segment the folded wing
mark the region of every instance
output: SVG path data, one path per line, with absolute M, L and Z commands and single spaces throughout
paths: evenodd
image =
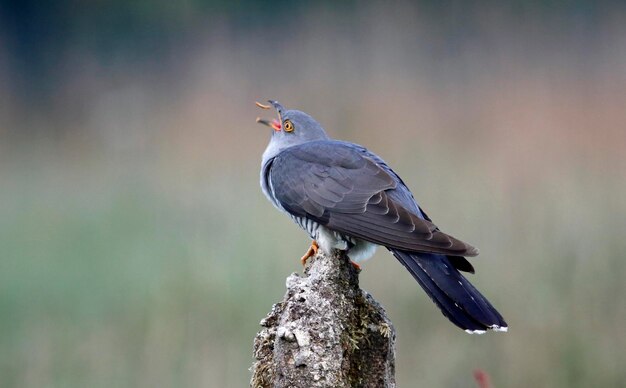
M 312 219 L 333 230 L 392 248 L 416 252 L 427 252 L 458 256 L 474 256 L 479 253 L 474 247 L 442 232 L 430 221 L 408 209 L 415 208 L 415 204 L 405 204 L 394 195 L 390 195 L 402 182 L 359 148 L 343 142 L 322 140 L 287 148 L 275 157 L 269 170 L 270 186 L 278 203 L 291 214 Z

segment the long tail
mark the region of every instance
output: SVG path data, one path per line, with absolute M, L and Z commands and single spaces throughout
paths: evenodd
M 483 333 L 489 329 L 497 331 L 507 331 L 508 325 L 500 314 L 474 286 L 459 272 L 445 255 L 416 253 L 390 249 L 393 254 L 408 270 L 449 320 L 456 325 L 469 333 Z

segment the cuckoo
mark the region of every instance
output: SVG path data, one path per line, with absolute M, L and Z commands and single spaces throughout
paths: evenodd
M 343 249 L 355 264 L 372 256 L 377 246 L 384 246 L 401 262 L 448 319 L 454 324 L 469 333 L 484 334 L 487 330 L 508 331 L 507 323 L 496 309 L 459 271 L 474 273 L 474 268 L 466 258 L 478 255 L 478 249 L 440 230 L 419 206 L 410 190 L 399 176 L 378 156 L 360 145 L 330 138 L 320 124 L 309 115 L 297 110 L 288 110 L 276 101 L 269 100 L 270 105 L 256 104 L 263 109 L 276 109 L 278 117 L 272 120 L 257 118 L 257 122 L 272 128 L 269 144 L 262 155 L 261 180 L 262 191 L 276 208 L 290 216 L 313 240 L 311 246 L 302 259 L 303 263 L 319 249 L 327 253 Z

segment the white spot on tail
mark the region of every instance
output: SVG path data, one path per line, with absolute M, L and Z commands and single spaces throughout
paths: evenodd
M 480 334 L 484 334 L 487 332 L 484 330 L 470 330 L 468 329 L 464 331 L 469 334 L 477 334 L 482 335 Z
M 499 332 L 506 332 L 508 331 L 508 327 L 504 326 L 502 327 L 497 325 L 493 325 L 488 328 L 491 330 Z M 468 333 L 469 334 L 482 334 L 486 333 L 486 330 L 470 330 L 468 329 L 464 331 Z

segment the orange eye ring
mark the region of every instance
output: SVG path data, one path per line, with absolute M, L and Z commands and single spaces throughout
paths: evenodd
M 295 128 L 293 123 L 288 119 L 286 119 L 283 123 L 283 128 L 285 132 L 292 132 Z

